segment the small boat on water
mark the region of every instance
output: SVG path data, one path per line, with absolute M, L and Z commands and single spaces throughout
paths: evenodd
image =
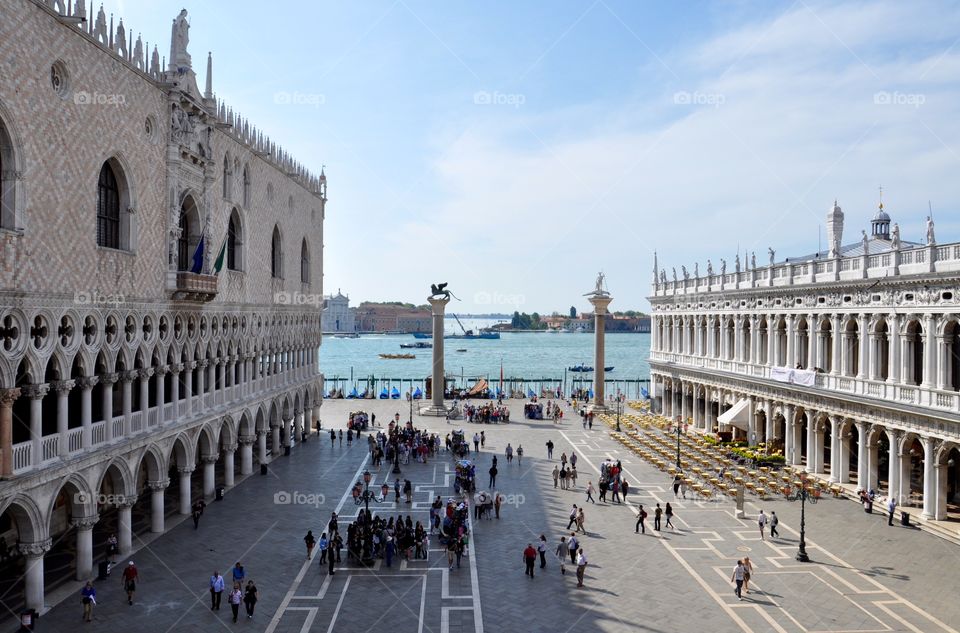
M 399 399 L 400 397 L 400 393 L 397 387 L 393 387 L 390 393 L 390 398 L 393 399 Z
M 413 337 L 417 339 L 432 339 L 432 333 L 413 332 Z
M 463 348 L 459 349 L 456 349 L 456 352 L 467 352 L 467 349 Z
M 400 348 L 405 349 L 432 349 L 432 343 L 422 341 L 418 341 L 413 343 L 404 343 L 400 344 Z
M 482 331 L 478 333 L 474 333 L 471 329 L 462 334 L 452 334 L 443 336 L 446 339 L 455 339 L 478 340 L 495 340 L 500 339 L 500 333 L 496 331 Z
M 595 367 L 589 366 L 585 366 L 581 364 L 567 368 L 572 372 L 593 372 Z M 604 371 L 608 372 L 614 370 L 614 366 L 604 366 Z
M 389 398 L 389 394 L 387 388 L 383 388 L 380 393 L 379 395 L 379 399 L 387 399 Z
M 406 353 L 400 354 L 392 354 L 382 353 L 378 355 L 382 359 L 414 359 L 417 357 L 413 354 Z
M 349 393 L 346 397 L 348 399 L 354 399 L 359 397 L 356 387 L 354 387 Z
M 413 393 L 412 396 L 413 399 L 422 399 L 423 397 L 423 393 L 419 386 L 417 387 Z
M 352 339 L 359 338 L 360 335 L 357 333 L 342 333 L 340 334 L 335 334 L 334 337 L 337 338 L 347 338 Z

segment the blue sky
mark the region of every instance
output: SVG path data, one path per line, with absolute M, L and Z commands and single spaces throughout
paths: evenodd
M 206 51 L 214 51 L 214 91 L 304 163 L 327 171 L 330 184 L 325 236 L 325 292 L 341 289 L 353 299 L 423 301 L 432 281 L 447 281 L 463 302 L 456 311 L 563 311 L 571 305 L 588 308 L 582 297 L 602 268 L 618 309 L 646 308 L 654 248 L 667 270 L 723 258 L 731 265 L 738 246 L 765 261 L 768 245 L 781 256 L 813 252 L 828 208 L 837 197 L 846 214 L 845 242 L 856 241 L 875 209 L 881 184 L 886 208 L 900 225 L 904 239 L 921 239 L 929 199 L 933 204 L 939 242 L 960 241 L 960 12 L 956 3 L 676 2 L 390 2 L 139 2 L 111 0 L 104 7 L 168 55 L 170 20 L 186 5 L 191 20 L 190 51 L 202 84 Z M 284 104 L 277 94 L 300 96 Z

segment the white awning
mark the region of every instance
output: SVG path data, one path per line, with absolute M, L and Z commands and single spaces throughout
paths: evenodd
M 748 431 L 749 419 L 749 399 L 741 399 L 728 410 L 718 417 L 718 423 L 722 425 L 732 425 L 745 431 Z

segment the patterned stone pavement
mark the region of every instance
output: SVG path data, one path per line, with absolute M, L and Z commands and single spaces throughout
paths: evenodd
M 486 431 L 486 447 L 477 458 L 479 479 L 484 484 L 492 455 L 499 455 L 498 489 L 507 499 L 500 520 L 479 520 L 461 570 L 448 571 L 441 550 L 431 550 L 429 560 L 365 570 L 342 567 L 332 579 L 315 561 L 306 563 L 302 537 L 309 527 L 317 534 L 333 509 L 342 508 L 341 524 L 358 511 L 347 491 L 367 466 L 365 445 L 331 447 L 328 439 L 315 437 L 272 465 L 270 476 L 251 476 L 209 507 L 197 532 L 185 521 L 134 555 L 143 579 L 134 607 L 123 602 L 119 577 L 98 584 L 99 604 L 89 630 L 202 631 L 243 629 L 251 631 L 369 631 L 459 633 L 521 629 L 565 632 L 674 631 L 951 631 L 960 614 L 955 600 L 958 547 L 917 530 L 888 526 L 880 515 L 865 515 L 855 503 L 827 498 L 807 507 L 808 565 L 795 562 L 800 506 L 795 502 L 763 502 L 764 509 L 780 515 L 782 539 L 761 541 L 753 520 L 758 506 L 747 502 L 747 519 L 736 519 L 732 502 L 675 501 L 666 476 L 633 456 L 622 452 L 602 424 L 585 431 L 574 418 L 559 424 L 522 420 L 522 402 L 512 402 L 514 422 L 506 425 L 481 425 L 417 418 L 416 423 L 445 433 L 452 428 Z M 584 589 L 577 589 L 572 565 L 563 576 L 553 555 L 532 581 L 523 574 L 521 549 L 544 533 L 552 549 L 565 530 L 570 504 L 584 502 L 583 488 L 603 459 L 621 457 L 633 488 L 628 505 L 589 504 L 582 544 L 590 560 Z M 227 605 L 217 612 L 210 611 L 206 583 L 214 568 L 226 574 L 238 558 L 261 589 L 256 618 L 231 624 Z M 403 466 L 404 474 L 417 486 L 413 505 L 401 504 L 400 512 L 425 520 L 430 497 L 452 494 L 450 459 Z M 674 502 L 677 531 L 653 532 L 651 515 L 646 536 L 634 534 L 634 503 L 652 504 Z M 554 490 L 550 472 L 563 451 L 580 457 L 577 490 Z M 70 599 L 52 609 L 40 622 L 44 630 L 63 630 L 80 621 L 79 599 Z M 749 554 L 756 568 L 750 594 L 738 602 L 729 579 L 736 558 Z M 322 409 L 325 426 L 342 424 L 355 401 L 327 401 Z M 407 403 L 368 400 L 362 406 L 386 421 Z M 508 442 L 525 450 L 524 462 L 508 464 L 502 454 Z M 546 460 L 546 440 L 555 442 L 554 463 Z M 372 506 L 374 510 L 394 514 L 393 501 Z M 389 473 L 373 471 L 375 486 Z

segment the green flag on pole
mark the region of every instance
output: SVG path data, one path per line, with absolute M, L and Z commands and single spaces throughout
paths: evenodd
M 224 263 L 225 259 L 226 247 L 227 240 L 225 238 L 215 261 L 214 268 L 214 273 L 217 274 L 222 270 Z

